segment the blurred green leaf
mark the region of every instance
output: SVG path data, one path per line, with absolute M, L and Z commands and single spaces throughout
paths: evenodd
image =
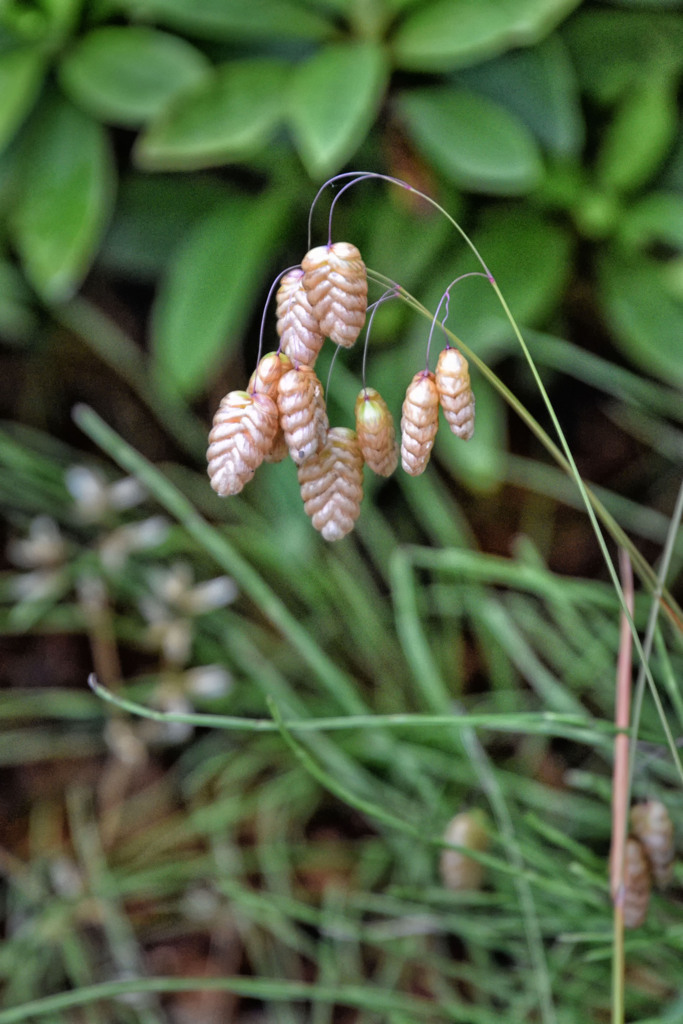
M 678 386 L 683 385 L 682 339 L 683 335 L 683 286 L 676 291 L 671 285 L 668 264 L 633 256 L 625 256 L 612 248 L 598 261 L 600 297 L 616 343 L 633 361 L 647 372 Z
M 27 115 L 36 100 L 45 70 L 45 56 L 40 47 L 25 47 L 0 54 L 0 150 L 4 149 Z
M 466 90 L 441 87 L 407 90 L 398 98 L 398 110 L 409 132 L 419 149 L 445 174 L 459 186 L 474 191 L 507 195 L 524 194 L 536 186 L 541 178 L 543 169 L 538 147 L 530 132 L 519 119 L 491 100 Z
M 276 124 L 284 116 L 285 84 L 289 68 L 286 63 L 265 58 L 232 62 L 217 69 L 200 84 L 177 98 L 138 140 L 135 150 L 136 164 L 147 169 L 190 169 L 211 166 L 246 158 L 266 143 Z
M 153 279 L 166 267 L 184 238 L 197 220 L 204 217 L 225 199 L 225 188 L 219 181 L 200 176 L 131 174 L 122 180 L 113 220 L 98 256 L 98 263 L 120 274 L 136 279 Z
M 596 161 L 596 176 L 604 188 L 621 192 L 637 188 L 646 183 L 659 166 L 674 141 L 678 124 L 678 111 L 676 95 L 676 82 L 668 75 L 651 74 L 642 77 L 630 93 L 625 96 L 605 134 Z
M 280 193 L 258 197 L 232 196 L 197 224 L 177 253 L 157 294 L 153 311 L 152 331 L 155 368 L 161 385 L 191 398 L 200 391 L 221 358 L 227 359 L 239 343 L 252 312 L 252 305 L 262 286 L 271 266 L 271 253 L 281 231 L 287 211 Z
M 493 0 L 436 0 L 419 6 L 400 25 L 392 41 L 392 47 L 398 67 L 419 71 L 443 71 L 477 62 L 515 47 L 539 42 L 579 4 L 580 0 L 518 0 L 504 4 Z
M 470 367 L 473 376 L 472 385 L 475 398 L 475 433 L 470 441 L 465 442 L 453 435 L 441 415 L 435 446 L 435 453 L 442 465 L 471 490 L 490 494 L 499 487 L 504 479 L 507 447 L 506 408 L 504 401 L 491 385 Z M 439 344 L 437 352 L 444 346 Z
M 641 249 L 658 244 L 664 244 L 683 251 L 683 196 L 667 192 L 654 192 L 647 195 L 634 206 L 624 211 L 619 227 L 619 240 L 629 248 Z
M 324 177 L 339 169 L 361 144 L 378 113 L 387 84 L 389 71 L 386 53 L 379 45 L 367 42 L 335 45 L 324 48 L 297 69 L 290 92 L 289 117 L 295 141 L 302 159 L 312 177 Z
M 207 58 L 197 49 L 179 37 L 144 27 L 105 26 L 88 33 L 64 56 L 59 66 L 60 83 L 73 100 L 99 119 L 116 124 L 134 127 L 157 115 L 174 95 L 193 86 L 203 78 L 211 66 Z
M 569 45 L 582 88 L 598 102 L 611 105 L 630 89 L 643 83 L 651 73 L 664 76 L 676 74 L 683 64 L 683 20 L 673 15 L 656 10 L 631 12 L 589 9 L 580 11 L 563 29 L 563 36 Z
M 333 34 L 335 30 L 328 20 L 314 12 L 308 6 L 291 0 L 208 0 L 120 0 L 120 7 L 137 20 L 151 20 L 203 38 L 232 41 L 238 38 L 282 37 L 321 40 Z
M 22 156 L 23 164 L 19 194 L 12 222 L 14 238 L 28 278 L 45 300 L 55 302 L 69 298 L 85 276 L 97 249 L 112 206 L 114 177 L 112 160 L 104 128 L 54 93 L 44 101 L 31 125 L 31 133 Z
M 491 61 L 459 71 L 457 81 L 505 107 L 522 120 L 546 149 L 559 157 L 578 156 L 583 143 L 584 129 L 576 74 L 559 35 L 555 34 L 536 47 L 524 50 L 520 49 L 505 54 Z
M 32 296 L 20 273 L 13 264 L 4 259 L 0 259 L 0 337 L 3 341 L 22 342 L 34 331 L 37 325 L 36 311 L 32 308 Z

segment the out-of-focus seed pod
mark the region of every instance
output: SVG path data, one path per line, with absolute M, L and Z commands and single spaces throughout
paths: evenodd
M 394 472 L 398 463 L 398 455 L 399 451 L 393 419 L 384 399 L 375 389 L 366 387 L 362 389 L 355 403 L 356 430 L 360 447 L 365 462 L 377 475 L 388 476 Z
M 321 450 L 326 441 L 329 424 L 322 386 L 315 373 L 310 367 L 301 366 L 284 373 L 279 382 L 277 403 L 280 416 L 280 422 L 291 457 L 296 464 L 300 465 Z
M 277 407 L 272 399 L 265 395 L 259 394 L 250 395 L 244 391 L 233 391 L 224 397 L 214 417 L 207 453 L 208 471 L 212 488 L 221 496 L 236 495 L 251 478 L 271 448 L 278 429 L 278 418 Z
M 343 348 L 352 346 L 364 325 L 367 306 L 367 278 L 365 265 L 357 248 L 351 243 L 338 242 L 312 249 L 304 257 L 301 265 L 304 271 L 303 284 L 313 312 L 322 333 Z
M 474 434 L 474 397 L 471 389 L 468 362 L 457 348 L 447 347 L 441 351 L 437 363 L 435 375 L 437 389 L 442 409 L 452 432 L 464 440 L 469 440 Z
M 628 837 L 626 841 L 624 867 L 624 902 L 623 907 L 624 927 L 629 928 L 636 928 L 643 924 L 647 914 L 651 889 L 651 879 L 649 863 L 644 849 L 640 841 L 633 837 Z
M 484 868 L 482 864 L 461 851 L 443 848 L 440 859 L 440 872 L 442 881 L 445 887 L 452 890 L 471 890 L 480 888 L 482 883 Z M 478 852 L 484 852 L 488 846 L 488 836 L 486 828 L 486 817 L 483 812 L 476 810 L 458 813 L 450 822 L 444 834 L 444 841 Z
M 363 492 L 363 459 L 356 434 L 353 430 L 337 427 L 329 430 L 325 444 L 320 452 L 299 467 L 298 475 L 305 511 L 311 517 L 313 525 L 327 541 L 340 540 L 352 530 L 359 515 Z
M 428 462 L 438 427 L 439 398 L 434 374 L 425 370 L 417 373 L 413 378 L 407 389 L 402 409 L 401 428 L 401 457 L 403 469 L 410 475 L 417 476 L 424 471 Z
M 324 337 L 313 311 L 303 284 L 304 270 L 298 267 L 283 276 L 276 295 L 277 331 L 281 339 L 281 348 L 293 362 L 313 367 L 324 341 Z
M 648 857 L 656 885 L 663 890 L 672 881 L 674 862 L 674 833 L 672 821 L 664 804 L 654 799 L 634 806 L 631 810 L 631 828 L 634 835 L 642 844 Z
M 292 362 L 285 353 L 270 352 L 263 356 L 251 376 L 246 390 L 248 394 L 260 393 L 266 395 L 274 401 L 277 401 L 278 387 L 280 379 L 284 373 L 293 368 Z

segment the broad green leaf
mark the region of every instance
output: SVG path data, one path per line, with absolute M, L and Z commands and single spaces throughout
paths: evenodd
M 602 258 L 599 265 L 600 297 L 617 345 L 638 365 L 647 372 L 675 385 L 683 386 L 683 288 L 671 288 L 668 265 L 633 255 L 624 256 L 612 248 Z
M 208 60 L 199 50 L 180 38 L 151 28 L 109 26 L 96 29 L 83 37 L 63 58 L 59 66 L 60 83 L 73 100 L 99 119 L 115 124 L 134 127 L 157 115 L 174 95 L 195 85 L 206 75 L 211 66 Z
M 598 102 L 609 105 L 615 103 L 631 89 L 641 84 L 653 73 L 657 75 L 675 75 L 683 65 L 683 18 L 653 10 L 635 12 L 590 9 L 580 11 L 563 29 L 563 37 L 569 45 L 582 89 Z
M 32 296 L 21 274 L 11 262 L 0 258 L 0 338 L 3 342 L 8 340 L 14 343 L 23 341 L 34 332 L 37 325 L 37 317 L 32 305 Z
M 559 157 L 578 156 L 583 143 L 584 128 L 575 72 L 559 36 L 555 34 L 535 48 L 518 49 L 487 62 L 459 71 L 457 81 L 503 106 L 521 119 L 531 130 L 545 148 Z
M 397 108 L 416 146 L 445 174 L 459 186 L 472 191 L 506 195 L 525 194 L 537 185 L 542 175 L 542 165 L 538 147 L 531 133 L 521 121 L 496 103 L 467 90 L 439 87 L 411 90 L 400 95 Z
M 39 47 L 25 47 L 0 54 L 0 150 L 4 149 L 34 104 L 40 89 L 45 68 L 45 56 Z
M 153 280 L 167 267 L 175 252 L 197 220 L 205 217 L 225 199 L 225 188 L 220 181 L 196 175 L 158 175 L 132 174 L 121 181 L 113 219 L 98 257 L 98 264 L 132 279 Z
M 678 124 L 678 108 L 676 94 L 676 81 L 667 75 L 651 74 L 643 77 L 622 102 L 606 132 L 596 162 L 597 177 L 603 187 L 621 192 L 641 187 L 654 173 L 673 144 Z
M 325 18 L 296 0 L 189 0 L 119 0 L 121 8 L 137 20 L 151 20 L 198 37 L 231 42 L 239 38 L 296 38 L 321 40 L 335 33 L 334 26 Z
M 640 249 L 661 244 L 683 251 L 683 196 L 672 192 L 654 192 L 647 195 L 634 206 L 624 211 L 620 220 L 619 231 L 619 238 L 628 248 Z
M 490 494 L 499 487 L 504 480 L 507 445 L 506 408 L 504 401 L 489 382 L 482 378 L 477 371 L 470 368 L 473 390 L 475 397 L 475 434 L 467 443 L 454 435 L 441 415 L 435 446 L 435 451 L 440 463 L 471 490 Z M 438 351 L 444 346 L 440 342 Z
M 106 133 L 102 127 L 56 94 L 46 99 L 31 126 L 32 131 L 24 152 L 21 188 L 13 218 L 13 233 L 27 276 L 35 288 L 47 301 L 56 302 L 70 298 L 87 272 L 98 246 L 111 209 L 113 197 L 113 166 Z
M 222 358 L 227 358 L 241 340 L 245 326 L 253 316 L 253 303 L 271 269 L 271 256 L 287 212 L 280 194 L 263 197 L 232 196 L 197 224 L 178 251 L 158 292 L 154 306 L 152 331 L 155 368 L 162 386 L 190 398 L 199 393 Z
M 395 59 L 399 67 L 417 71 L 444 71 L 474 63 L 518 46 L 532 45 L 540 41 L 578 5 L 581 0 L 518 0 L 511 2 L 496 0 L 435 0 L 417 6 L 400 25 L 391 43 Z
M 378 113 L 387 85 L 389 72 L 387 56 L 381 47 L 372 43 L 350 43 L 326 47 L 297 69 L 292 83 L 289 104 L 289 118 L 296 145 L 302 159 L 312 177 L 324 177 L 338 170 L 363 142 Z
M 135 163 L 146 169 L 195 169 L 247 158 L 266 144 L 277 123 L 284 116 L 285 90 L 288 67 L 286 63 L 265 58 L 231 62 L 218 68 L 198 85 L 176 98 L 139 139 L 135 148 Z

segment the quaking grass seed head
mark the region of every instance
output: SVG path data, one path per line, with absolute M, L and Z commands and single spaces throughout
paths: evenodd
M 361 451 L 365 462 L 375 474 L 387 477 L 393 473 L 398 463 L 399 450 L 393 418 L 382 396 L 373 388 L 366 387 L 361 390 L 355 404 L 356 431 Z
M 475 890 L 480 888 L 483 880 L 484 868 L 482 864 L 465 853 L 455 849 L 443 849 L 440 858 L 440 876 L 445 887 L 454 891 Z M 444 841 L 477 852 L 483 852 L 487 849 L 489 841 L 486 825 L 486 816 L 482 811 L 473 810 L 459 813 L 449 822 L 443 837 Z
M 311 518 L 313 525 L 327 541 L 340 540 L 352 530 L 359 515 L 363 493 L 363 459 L 355 431 L 337 426 L 329 430 L 324 446 L 318 453 L 298 467 L 298 477 L 306 514 Z
M 292 360 L 283 352 L 269 352 L 260 359 L 258 364 L 251 376 L 246 390 L 248 394 L 261 393 L 276 401 L 277 399 L 278 387 L 280 379 L 284 373 L 293 368 Z
M 293 362 L 313 367 L 324 341 L 324 337 L 313 311 L 303 284 L 304 271 L 299 267 L 282 276 L 276 298 L 277 322 L 276 328 L 281 341 L 282 351 L 288 355 Z
M 267 396 L 260 394 L 250 395 L 245 391 L 233 391 L 223 398 L 213 420 L 207 453 L 208 471 L 212 488 L 221 496 L 236 495 L 253 476 L 256 470 L 272 447 L 278 428 L 278 414 L 275 402 Z
M 646 919 L 651 890 L 651 877 L 650 868 L 644 847 L 638 839 L 631 836 L 626 839 L 624 866 L 624 896 L 623 909 L 624 927 L 631 929 L 636 928 L 642 925 Z
M 474 396 L 471 389 L 468 363 L 464 356 L 455 347 L 447 347 L 441 351 L 437 363 L 435 377 L 439 399 L 445 418 L 454 434 L 464 440 L 469 440 L 474 434 Z
M 283 374 L 279 381 L 277 401 L 280 419 L 280 423 L 289 452 L 295 464 L 300 465 L 320 451 L 326 441 L 329 424 L 322 385 L 311 367 L 300 366 L 292 369 Z
M 408 386 L 402 408 L 401 429 L 401 460 L 404 471 L 410 475 L 416 476 L 424 472 L 429 460 L 438 427 L 439 398 L 434 374 L 425 370 L 417 373 Z
M 635 805 L 631 810 L 631 829 L 635 837 L 641 842 L 649 861 L 655 883 L 661 889 L 665 889 L 672 880 L 674 867 L 674 833 L 673 824 L 666 807 L 661 801 L 651 800 Z
M 323 334 L 342 347 L 352 347 L 364 325 L 367 307 L 367 277 L 365 265 L 356 246 L 346 242 L 337 242 L 332 244 L 313 248 L 305 255 L 301 265 L 304 272 L 303 285 L 315 318 Z

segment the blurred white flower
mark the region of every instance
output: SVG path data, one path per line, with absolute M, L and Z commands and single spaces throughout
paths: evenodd
M 135 478 L 129 477 L 110 483 L 97 471 L 87 466 L 77 465 L 68 468 L 65 473 L 65 484 L 73 498 L 80 518 L 85 522 L 96 522 L 102 519 L 111 511 L 124 511 L 141 503 L 147 496 L 146 490 Z
M 57 523 L 50 516 L 40 515 L 31 520 L 26 539 L 13 539 L 8 542 L 6 551 L 8 559 L 20 568 L 41 570 L 52 569 L 63 564 L 67 558 L 67 546 Z
M 225 696 L 231 689 L 233 680 L 231 675 L 225 667 L 218 665 L 208 665 L 188 669 L 183 675 L 183 686 L 188 695 L 202 699 L 215 699 Z
M 231 603 L 237 597 L 237 588 L 233 580 L 224 575 L 195 585 L 192 567 L 187 562 L 178 562 L 168 567 L 155 567 L 150 569 L 148 574 L 150 593 L 142 597 L 139 602 L 140 611 L 149 624 L 148 639 L 151 645 L 160 649 L 169 664 L 178 667 L 185 665 L 189 659 L 194 631 L 193 618 Z
M 140 522 L 128 524 L 119 527 L 104 536 L 100 542 L 99 547 L 100 556 L 104 567 L 111 571 L 116 571 L 122 569 L 130 554 L 161 545 L 167 538 L 170 526 L 169 522 L 164 516 L 153 516 Z

